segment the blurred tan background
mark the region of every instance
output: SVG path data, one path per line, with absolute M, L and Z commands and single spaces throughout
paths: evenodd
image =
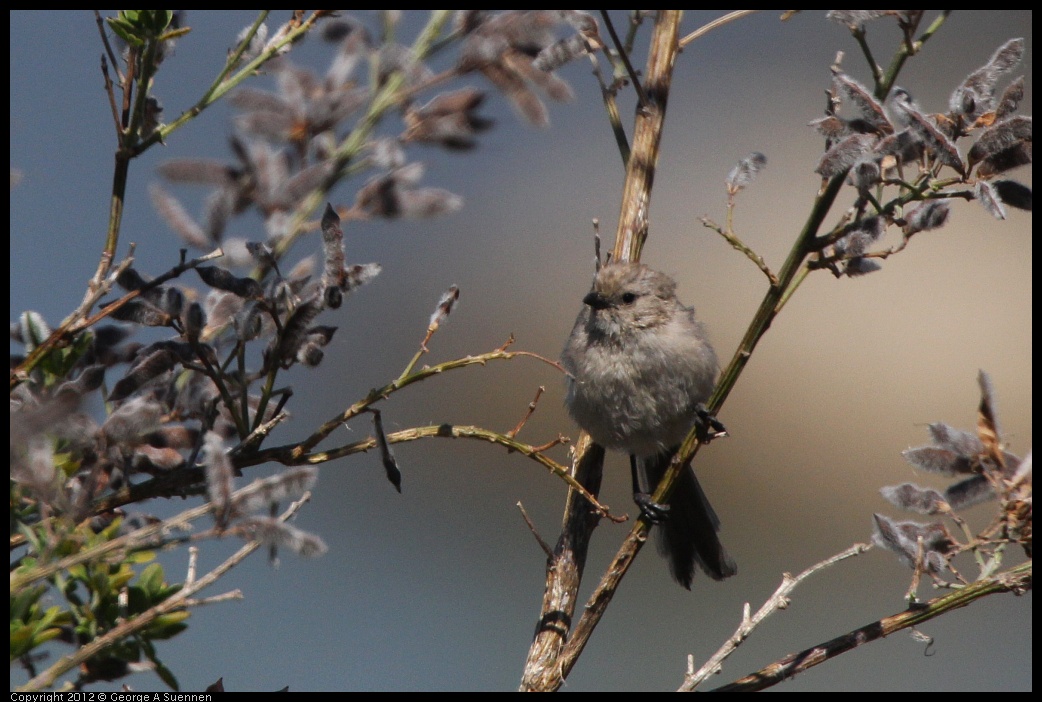
M 691 654 L 701 662 L 735 629 L 745 601 L 757 608 L 787 572 L 794 572 L 870 537 L 872 512 L 911 519 L 881 500 L 879 487 L 907 481 L 943 488 L 936 478 L 914 473 L 899 452 L 927 442 L 926 424 L 939 420 L 967 430 L 974 427 L 978 368 L 991 373 L 1005 440 L 1019 456 L 1032 448 L 1032 249 L 1030 213 L 1014 210 L 1000 223 L 975 203 L 959 202 L 944 229 L 920 234 L 879 272 L 852 281 L 821 272 L 809 278 L 763 340 L 719 417 L 733 435 L 699 455 L 698 474 L 723 523 L 722 539 L 739 564 L 739 576 L 720 584 L 699 576 L 689 594 L 671 581 L 664 562 L 649 548 L 631 572 L 564 689 L 675 689 Z M 315 562 L 284 555 L 277 571 L 258 556 L 221 581 L 216 592 L 241 587 L 247 600 L 197 610 L 187 633 L 158 647 L 186 690 L 199 690 L 223 675 L 226 689 L 515 689 L 535 623 L 544 579 L 544 557 L 514 506 L 521 500 L 546 541 L 556 541 L 566 487 L 534 462 L 482 443 L 439 439 L 394 447 L 405 477 L 401 496 L 386 481 L 376 453 L 323 465 L 316 497 L 297 523 L 324 536 L 331 552 Z M 557 358 L 592 277 L 592 218 L 598 218 L 609 249 L 624 172 L 587 61 L 562 69 L 577 93 L 574 103 L 552 105 L 550 130 L 527 128 L 498 95 L 481 111 L 497 121 L 476 152 L 462 155 L 412 148 L 408 153 L 428 166 L 424 183 L 458 192 L 467 203 L 460 213 L 431 221 L 359 224 L 345 229 L 349 262 L 379 261 L 384 272 L 321 322 L 341 327 L 320 368 L 292 373 L 294 417 L 273 443 L 296 439 L 401 371 L 416 349 L 441 291 L 458 283 L 461 304 L 431 342 L 430 363 L 494 349 L 513 334 L 518 348 Z M 697 220 L 703 215 L 724 221 L 724 177 L 736 161 L 755 149 L 768 155 L 768 167 L 739 198 L 735 228 L 777 270 L 802 224 L 820 181 L 814 171 L 823 141 L 805 124 L 821 114 L 837 50 L 847 71 L 868 84 L 864 61 L 848 32 L 816 10 L 784 23 L 768 12 L 731 24 L 688 46 L 677 63 L 644 261 L 678 278 L 680 299 L 698 309 L 723 360 L 730 358 L 766 288 L 763 274 Z M 90 13 L 11 13 L 11 163 L 24 177 L 11 194 L 11 319 L 30 307 L 55 323 L 76 304 L 95 265 L 106 221 L 114 136 L 98 69 L 99 39 Z M 994 597 L 922 627 L 935 640 L 929 650 L 903 632 L 799 676 L 779 690 L 1030 690 L 1031 594 Z M 891 554 L 874 550 L 811 579 L 726 665 L 721 685 L 772 661 L 901 610 L 911 573 Z M 545 365 L 522 359 L 449 373 L 408 389 L 381 406 L 387 431 L 443 421 L 509 431 L 540 386 L 547 390 L 520 437 L 535 444 L 578 431 L 563 412 L 561 375 Z M 951 90 L 1009 37 L 1026 38 L 1024 115 L 1033 107 L 1031 12 L 956 12 L 898 79 L 928 112 L 944 111 Z M 160 160 L 193 156 L 228 157 L 229 110 L 221 104 L 133 165 L 121 250 L 136 241 L 139 270 L 156 274 L 175 263 L 178 244 L 144 194 Z M 157 87 L 170 121 L 198 98 L 251 13 L 194 11 L 187 20 L 193 30 L 163 68 Z M 616 510 L 634 514 L 625 458 L 609 456 L 603 499 Z M 586 574 L 597 579 L 629 527 L 604 524 L 596 534 Z M 876 22 L 867 33 L 879 62 L 888 63 L 898 35 L 888 22 Z M 324 71 L 332 48 L 312 39 L 296 50 L 296 60 Z M 333 434 L 336 445 L 368 436 L 372 425 L 366 417 Z M 232 223 L 231 234 L 261 238 L 260 222 L 247 218 Z M 717 15 L 700 10 L 685 17 L 685 34 Z M 204 566 L 237 546 L 230 543 L 204 547 Z M 339 187 L 334 204 L 350 204 L 360 180 Z M 144 674 L 129 681 L 136 690 L 160 689 L 158 678 Z M 991 503 L 967 513 L 976 527 L 991 519 Z M 164 559 L 171 572 L 183 573 L 185 553 Z M 176 190 L 197 212 L 202 192 Z M 294 259 L 318 249 L 313 239 L 296 247 Z M 1031 185 L 1030 166 L 1013 175 Z

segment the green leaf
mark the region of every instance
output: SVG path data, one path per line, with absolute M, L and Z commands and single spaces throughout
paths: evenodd
M 147 594 L 150 599 L 158 601 L 157 595 L 163 587 L 164 583 L 163 581 L 164 575 L 162 566 L 158 563 L 152 563 L 143 570 L 136 584 L 139 587 Z
M 136 28 L 133 23 L 124 20 L 122 18 L 106 18 L 106 21 L 112 31 L 130 46 L 138 47 L 142 46 L 144 42 L 136 35 Z
M 155 671 L 163 681 L 166 684 L 175 691 L 179 691 L 179 684 L 172 672 L 159 660 L 154 647 L 148 640 L 141 640 L 144 655 L 155 665 Z
M 139 551 L 128 554 L 125 560 L 127 563 L 138 564 L 148 563 L 156 559 L 156 552 L 149 550 L 145 551 Z
M 41 585 L 34 587 L 29 587 L 16 594 L 12 594 L 10 602 L 10 616 L 12 621 L 28 622 L 30 618 L 33 607 L 46 590 L 46 586 Z
M 34 627 L 27 625 L 16 627 L 12 627 L 10 635 L 10 660 L 13 661 L 31 651 L 33 647 Z
M 171 612 L 158 617 L 150 624 L 145 633 L 148 639 L 159 640 L 169 639 L 188 628 L 186 621 L 190 616 L 190 612 L 186 610 Z
M 179 684 L 172 671 L 163 664 L 156 661 L 155 671 L 162 681 L 169 687 L 176 692 L 179 692 Z
M 108 581 L 108 588 L 112 591 L 117 591 L 121 589 L 134 578 L 135 573 L 129 564 L 124 563 L 116 572 L 110 574 Z

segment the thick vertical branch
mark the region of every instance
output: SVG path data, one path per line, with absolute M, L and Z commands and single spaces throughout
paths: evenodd
M 524 691 L 541 691 L 556 690 L 564 682 L 558 659 L 571 629 L 590 538 L 599 519 L 579 493 L 569 489 L 561 533 L 552 558 L 548 560 L 544 596 L 539 620 L 524 671 L 520 689 Z M 584 435 L 576 447 L 575 478 L 595 495 L 600 491 L 604 451 L 600 446 L 591 443 L 588 436 Z
M 589 505 L 573 491 L 569 491 L 561 534 L 552 559 L 548 562 L 545 592 L 536 634 L 527 659 L 520 689 L 526 691 L 550 691 L 559 689 L 597 623 L 583 614 L 587 622 L 581 642 L 570 641 L 569 637 L 589 541 L 598 520 L 589 510 Z M 647 101 L 638 106 L 631 156 L 628 163 L 619 221 L 613 253 L 613 260 L 638 260 L 648 233 L 648 211 L 652 184 L 659 151 L 667 98 L 678 48 L 681 11 L 660 11 L 653 32 L 643 88 Z M 584 434 L 577 445 L 573 466 L 574 476 L 596 496 L 600 486 L 604 452 Z M 609 593 L 602 601 L 604 606 L 611 597 Z
M 631 156 L 628 164 L 613 255 L 614 260 L 638 260 L 648 233 L 650 197 L 659 152 L 669 90 L 678 48 L 681 11 L 660 11 L 652 35 L 644 87 L 647 103 L 639 105 L 636 117 Z

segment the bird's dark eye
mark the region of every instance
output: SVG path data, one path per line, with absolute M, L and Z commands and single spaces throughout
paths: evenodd
M 636 300 L 637 296 L 634 292 L 625 292 L 621 298 L 623 303 L 628 304 L 632 304 Z

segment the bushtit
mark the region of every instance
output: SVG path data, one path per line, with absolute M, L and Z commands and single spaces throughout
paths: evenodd
M 675 280 L 642 264 L 623 262 L 605 264 L 598 272 L 562 354 L 562 362 L 568 373 L 566 403 L 571 417 L 601 446 L 630 453 L 634 498 L 644 514 L 660 525 L 659 549 L 669 560 L 673 578 L 689 589 L 696 563 L 714 579 L 723 579 L 736 573 L 736 566 L 717 538 L 719 522 L 691 469 L 683 470 L 668 505 L 655 505 L 650 498 L 679 445 L 705 411 L 703 405 L 713 390 L 719 364 L 701 323 L 695 320 L 694 311 L 677 300 Z

